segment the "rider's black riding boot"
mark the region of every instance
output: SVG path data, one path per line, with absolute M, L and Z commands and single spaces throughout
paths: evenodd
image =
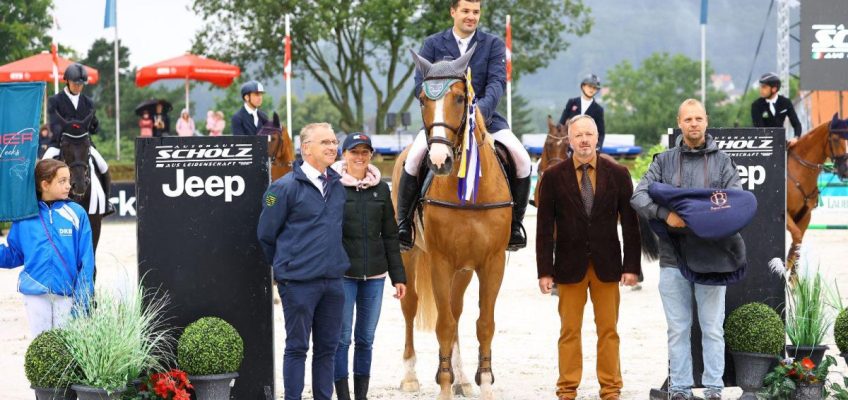
M 404 170 L 402 173 L 398 186 L 398 202 L 397 206 L 398 216 L 398 233 L 400 248 L 403 252 L 410 249 L 414 246 L 414 226 L 413 222 L 415 206 L 420 193 L 417 177 L 410 175 Z
M 111 194 L 111 175 L 108 171 L 104 174 L 102 174 L 101 184 L 103 185 L 103 190 L 106 197 L 105 202 L 105 210 L 104 217 L 115 213 L 116 211 L 114 205 L 110 202 Z
M 527 246 L 527 240 L 522 223 L 528 203 L 530 188 L 530 176 L 523 178 L 513 178 L 510 188 L 514 204 L 510 238 L 507 251 L 516 251 Z

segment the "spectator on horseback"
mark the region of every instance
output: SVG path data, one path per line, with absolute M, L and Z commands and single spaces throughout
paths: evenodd
M 573 117 L 577 115 L 590 115 L 596 123 L 598 130 L 598 150 L 602 149 L 605 136 L 604 109 L 594 98 L 602 86 L 598 76 L 594 74 L 589 74 L 584 77 L 580 84 L 581 96 L 569 99 L 566 104 L 559 121 L 559 125 L 564 125 Z
M 679 269 L 680 263 L 674 245 L 669 239 L 659 239 L 660 268 L 659 290 L 668 327 L 669 391 L 671 400 L 692 400 L 693 373 L 690 334 L 693 317 L 693 306 L 697 313 L 702 335 L 704 369 L 701 381 L 705 389 L 705 400 L 720 400 L 723 384 L 725 346 L 723 330 L 726 286 L 721 284 L 711 285 L 690 282 Z M 679 214 L 655 203 L 648 191 L 652 183 L 659 182 L 685 189 L 742 189 L 740 179 L 732 159 L 720 149 L 712 136 L 706 133 L 708 118 L 702 103 L 694 99 L 687 99 L 679 107 L 677 121 L 682 133 L 677 139 L 676 146 L 656 155 L 647 172 L 637 186 L 630 201 L 634 209 L 645 219 L 663 221 L 670 228 L 687 228 L 686 223 Z M 715 259 L 701 261 L 719 264 L 723 254 L 715 254 Z
M 65 70 L 64 77 L 66 84 L 64 90 L 48 99 L 48 122 L 52 136 L 50 145 L 43 155 L 41 159 L 61 159 L 60 145 L 62 137 L 68 133 L 69 124 L 78 124 L 82 121 L 90 121 L 87 126 L 82 126 L 82 134 L 94 135 L 100 130 L 93 99 L 81 93 L 88 79 L 87 71 L 84 66 L 78 63 L 73 63 Z M 94 166 L 93 171 L 100 182 L 105 198 L 104 205 L 97 213 L 103 213 L 107 215 L 114 213 L 114 206 L 109 202 L 111 185 L 111 178 L 108 172 L 108 163 L 92 143 L 90 150 L 90 162 Z
M 63 326 L 70 316 L 74 302 L 84 302 L 91 298 L 93 289 L 94 258 L 91 227 L 85 210 L 75 202 L 68 200 L 70 188 L 70 170 L 64 162 L 51 159 L 42 159 L 35 166 L 35 195 L 38 200 L 38 215 L 12 223 L 6 245 L 0 245 L 0 268 L 14 268 L 23 266 L 18 282 L 18 291 L 23 295 L 32 338 L 46 330 Z
M 345 302 L 343 311 L 341 337 L 335 357 L 335 387 L 338 400 L 350 400 L 348 358 L 352 332 L 355 345 L 353 362 L 354 399 L 359 400 L 366 399 L 369 385 L 374 337 L 381 310 L 385 279 L 387 275 L 395 289 L 395 298 L 402 299 L 406 291 L 406 278 L 397 239 L 397 230 L 389 186 L 381 180 L 380 170 L 370 163 L 373 150 L 370 138 L 364 134 L 352 133 L 347 136 L 343 145 L 342 161 L 337 162 L 331 167 L 341 175 L 341 182 L 346 190 L 343 236 L 343 244 L 351 263 L 343 279 Z M 357 322 L 354 326 L 354 308 Z
M 425 41 L 418 55 L 431 63 L 451 59 L 457 59 L 477 44 L 469 65 L 472 71 L 473 87 L 477 97 L 477 106 L 486 121 L 486 128 L 495 140 L 505 146 L 515 166 L 516 176 L 509 176 L 510 190 L 514 204 L 511 231 L 508 250 L 514 251 L 525 247 L 527 241 L 522 224 L 529 198 L 531 161 L 528 152 L 512 132 L 505 118 L 495 110 L 506 88 L 505 43 L 498 37 L 484 32 L 478 28 L 481 12 L 481 0 L 451 0 L 450 13 L 453 19 L 453 27 L 430 36 Z M 420 192 L 417 175 L 428 149 L 427 136 L 423 128 L 416 137 L 410 149 L 399 184 L 398 203 L 398 230 L 401 249 L 406 250 L 413 246 L 413 215 Z M 423 76 L 420 70 L 415 71 L 415 95 L 422 91 Z
M 265 113 L 260 108 L 262 104 L 265 91 L 263 85 L 256 81 L 248 81 L 241 86 L 241 94 L 244 104 L 231 118 L 232 132 L 233 135 L 256 135 L 259 130 L 269 119 Z
M 773 73 L 766 73 L 759 79 L 760 89 L 759 87 L 760 97 L 752 103 L 751 110 L 752 121 L 755 127 L 771 127 L 782 128 L 788 116 L 794 132 L 794 137 L 788 141 L 788 149 L 793 146 L 802 133 L 802 126 L 792 103 L 788 98 L 778 94 L 781 87 L 781 81 L 777 75 Z

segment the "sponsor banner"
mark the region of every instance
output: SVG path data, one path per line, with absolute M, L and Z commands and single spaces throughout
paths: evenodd
M 37 160 L 38 144 L 38 129 L 40 121 L 45 84 L 40 82 L 37 83 L 20 83 L 0 84 L 0 221 L 13 221 L 31 217 L 39 213 L 35 191 L 34 165 Z
M 274 392 L 274 360 L 272 290 L 271 273 L 258 244 L 256 230 L 264 193 L 269 182 L 266 138 L 254 136 L 226 136 L 222 137 L 169 137 L 136 139 L 136 198 L 133 203 L 129 190 L 116 192 L 118 213 L 131 214 L 134 207 L 137 215 L 139 277 L 143 277 L 146 287 L 159 287 L 168 293 L 173 307 L 169 309 L 168 322 L 180 328 L 203 316 L 217 316 L 233 324 L 243 338 L 245 354 L 232 394 L 235 399 L 272 399 Z
M 801 8 L 800 35 L 800 84 L 802 90 L 814 90 L 837 91 L 848 90 L 848 2 L 841 0 L 817 0 L 815 1 L 806 1 Z
M 109 200 L 114 207 L 116 212 L 104 220 L 105 223 L 113 220 L 135 220 L 137 215 L 136 206 L 136 189 L 135 182 L 113 182 L 110 189 L 111 196 Z
M 730 128 L 726 129 L 708 129 L 707 133 L 714 137 L 719 148 L 731 156 L 741 180 L 743 188 L 753 193 L 759 202 L 757 212 L 751 223 L 741 233 L 745 242 L 748 261 L 745 278 L 740 282 L 728 287 L 726 297 L 726 310 L 728 314 L 741 305 L 755 301 L 765 303 L 780 311 L 785 304 L 783 280 L 769 272 L 768 261 L 774 258 L 785 259 L 785 139 L 785 130 L 781 128 Z M 696 382 L 700 382 L 703 365 L 700 339 L 701 333 L 696 321 L 692 330 L 693 358 Z M 727 384 L 732 386 L 735 380 L 732 357 L 727 353 L 724 379 Z M 672 134 L 670 143 L 674 143 L 681 131 L 677 128 Z

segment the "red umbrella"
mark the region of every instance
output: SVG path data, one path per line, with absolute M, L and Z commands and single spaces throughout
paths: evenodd
M 2 66 L 0 66 L 0 82 L 9 82 L 54 81 L 53 66 L 53 58 L 51 54 L 47 52 L 43 52 Z M 63 80 L 63 74 L 66 68 L 74 62 L 61 57 L 57 57 L 58 64 L 59 80 Z M 99 79 L 99 74 L 96 69 L 86 66 L 88 77 L 88 84 L 95 84 Z
M 136 74 L 136 86 L 143 87 L 162 79 L 185 79 L 186 101 L 186 109 L 188 109 L 189 99 L 189 79 L 209 82 L 221 87 L 228 87 L 240 74 L 240 67 L 192 54 L 185 55 L 163 61 L 140 68 Z

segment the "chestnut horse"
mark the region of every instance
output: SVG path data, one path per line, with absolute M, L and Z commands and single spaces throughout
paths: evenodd
M 414 248 L 403 254 L 409 292 L 401 302 L 406 322 L 406 344 L 403 359 L 408 373 L 401 386 L 405 390 L 417 390 L 419 386 L 414 369 L 415 361 L 412 333 L 417 307 L 432 311 L 425 303 L 432 298 L 436 308 L 436 333 L 439 345 L 439 358 L 436 380 L 440 387 L 439 399 L 452 399 L 452 388 L 468 396 L 471 387 L 462 371 L 458 342 L 458 320 L 462 312 L 464 293 L 475 271 L 479 281 L 479 317 L 476 325 L 479 344 L 479 362 L 475 380 L 480 387 L 480 399 L 493 399 L 493 382 L 491 345 L 495 330 L 494 312 L 496 299 L 502 282 L 511 221 L 511 197 L 506 177 L 495 153 L 493 140 L 485 128 L 485 121 L 479 111 L 474 115 L 476 126 L 472 133 L 476 141 L 482 174 L 479 183 L 476 200 L 461 204 L 458 198 L 459 151 L 466 131 L 467 90 L 464 73 L 475 47 L 471 47 L 460 59 L 431 64 L 414 53 L 416 66 L 424 77 L 424 85 L 430 85 L 419 97 L 428 144 L 428 164 L 434 176 L 421 201 L 417 237 Z M 397 205 L 397 185 L 409 149 L 406 149 L 395 163 L 393 175 L 393 199 Z M 433 156 L 434 151 L 446 157 L 440 160 Z
M 541 185 L 541 180 L 545 171 L 550 167 L 568 158 L 568 152 L 569 144 L 566 125 L 555 125 L 552 118 L 549 114 L 547 118 L 548 130 L 548 134 L 545 141 L 537 170 L 538 179 L 536 183 L 534 194 L 534 201 L 539 198 L 539 193 Z
M 792 243 L 787 258 L 787 268 L 794 272 L 795 264 L 798 258 L 802 240 L 811 218 L 811 213 L 818 203 L 818 176 L 824 168 L 824 162 L 828 159 L 832 160 L 840 179 L 848 179 L 848 150 L 845 142 L 848 137 L 848 120 L 840 120 L 836 113 L 830 123 L 823 123 L 808 133 L 800 137 L 797 142 L 788 152 L 786 186 L 786 226 L 792 237 Z
M 268 136 L 268 154 L 271 164 L 271 181 L 274 181 L 283 176 L 292 170 L 292 164 L 295 158 L 295 153 L 292 139 L 289 135 L 286 128 L 281 125 L 278 114 L 274 111 L 273 119 L 261 127 L 257 135 L 261 135 Z

